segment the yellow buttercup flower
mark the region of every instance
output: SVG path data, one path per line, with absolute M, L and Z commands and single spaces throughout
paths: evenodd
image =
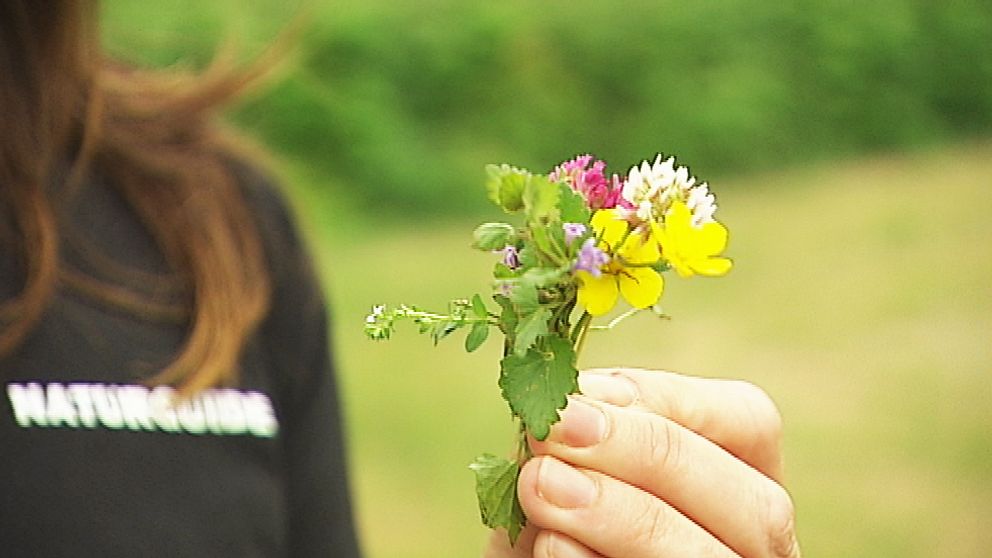
M 715 221 L 705 222 L 698 226 L 692 225 L 693 214 L 683 201 L 674 201 L 666 214 L 663 225 L 651 222 L 652 231 L 661 247 L 661 255 L 681 277 L 690 277 L 697 274 L 712 277 L 723 276 L 732 268 L 732 260 L 718 255 L 727 247 L 728 231 L 723 225 Z
M 598 246 L 589 248 L 605 255 L 603 264 L 591 269 L 576 268 L 576 275 L 579 279 L 578 302 L 593 316 L 602 316 L 612 309 L 621 295 L 632 306 L 639 309 L 646 308 L 657 302 L 663 292 L 664 284 L 662 276 L 652 267 L 660 258 L 659 246 L 637 231 L 629 232 L 627 222 L 617 218 L 613 210 L 599 210 L 592 216 L 591 225 L 598 240 Z

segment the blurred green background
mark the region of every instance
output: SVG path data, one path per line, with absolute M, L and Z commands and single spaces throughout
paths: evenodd
M 484 163 L 507 162 L 542 172 L 582 151 L 598 154 L 618 173 L 659 151 L 675 154 L 717 193 L 721 219 L 731 230 L 735 270 L 721 281 L 670 279 L 664 302 L 674 320 L 657 324 L 639 316 L 615 334 L 591 338 L 581 365 L 632 365 L 754 381 L 776 398 L 784 415 L 789 487 L 796 501 L 805 556 L 987 557 L 992 541 L 992 282 L 989 219 L 992 209 L 992 5 L 985 0 L 842 2 L 506 1 L 502 2 L 345 0 L 313 3 L 308 29 L 265 89 L 248 96 L 230 116 L 273 151 L 326 277 L 335 319 L 334 348 L 340 365 L 360 528 L 370 558 L 477 556 L 486 535 L 478 523 L 468 464 L 480 451 L 507 452 L 514 434 L 495 384 L 498 349 L 492 341 L 472 356 L 463 354 L 459 338 L 433 348 L 410 327 L 384 345 L 365 341 L 360 325 L 371 304 L 409 302 L 442 308 L 448 299 L 486 291 L 491 258 L 469 249 L 470 231 L 479 221 L 501 217 L 486 201 L 482 187 Z M 114 53 L 153 66 L 201 66 L 226 37 L 234 37 L 246 60 L 259 55 L 297 13 L 291 2 L 104 1 L 105 37 Z

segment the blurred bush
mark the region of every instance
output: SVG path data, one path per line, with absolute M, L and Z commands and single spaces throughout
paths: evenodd
M 611 162 L 618 173 L 660 149 L 676 154 L 705 177 L 869 151 L 909 148 L 992 131 L 992 5 L 986 0 L 887 0 L 856 4 L 838 0 L 777 3 L 758 0 L 714 2 L 555 0 L 466 3 L 459 0 L 399 2 L 347 0 L 319 5 L 296 67 L 274 87 L 237 110 L 236 120 L 318 181 L 358 204 L 410 215 L 465 213 L 486 206 L 477 188 L 485 162 L 508 162 L 540 171 L 579 152 L 592 152 Z M 202 33 L 217 37 L 217 19 L 206 21 L 204 13 L 227 19 L 219 4 L 195 3 L 195 20 L 174 4 L 157 5 L 114 0 L 107 11 L 134 36 L 133 19 L 157 20 L 148 11 L 173 11 L 159 20 L 184 29 L 153 45 L 159 61 L 203 47 Z M 242 11 L 240 18 L 265 20 L 242 26 L 270 36 L 292 16 L 290 7 L 274 18 L 273 6 Z

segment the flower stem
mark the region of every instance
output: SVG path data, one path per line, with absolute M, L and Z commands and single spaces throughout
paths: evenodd
M 445 320 L 450 320 L 465 324 L 480 323 L 486 323 L 494 325 L 498 322 L 498 317 L 491 313 L 484 317 L 480 317 L 469 314 L 442 314 L 418 310 L 403 305 L 397 309 L 396 315 L 399 317 L 409 318 L 415 321 L 420 320 L 430 322 Z
M 599 330 L 608 330 L 612 329 L 618 325 L 624 320 L 642 310 L 637 308 L 632 308 L 619 315 L 612 320 L 606 325 L 602 326 L 591 326 L 590 329 Z
M 533 453 L 529 445 L 527 437 L 527 431 L 525 426 L 521 420 L 519 428 L 518 437 L 517 455 L 516 458 L 518 463 L 522 465 L 524 463 L 532 457 L 533 457 Z
M 576 361 L 584 345 L 588 330 L 589 330 L 592 316 L 588 311 L 584 311 L 578 322 L 573 330 L 571 337 L 576 357 Z

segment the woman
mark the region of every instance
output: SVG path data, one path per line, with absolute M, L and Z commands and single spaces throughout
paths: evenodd
M 230 73 L 219 66 L 195 77 L 140 72 L 104 58 L 99 48 L 94 2 L 7 0 L 0 5 L 0 193 L 0 376 L 7 397 L 0 397 L 0 544 L 6 556 L 357 556 L 323 304 L 317 284 L 282 201 L 249 161 L 251 157 L 213 120 L 217 108 L 243 90 L 257 72 Z M 751 386 L 624 369 L 583 374 L 583 397 L 573 399 L 548 441 L 534 445 L 538 456 L 525 466 L 518 489 L 531 525 L 516 549 L 495 533 L 487 556 L 797 556 L 790 501 L 781 486 L 778 415 L 765 395 Z
M 105 59 L 98 48 L 97 7 L 93 2 L 6 0 L 0 6 L 0 94 L 5 115 L 0 121 L 0 202 L 2 209 L 0 376 L 6 395 L 0 398 L 0 545 L 4 556 L 357 556 L 320 292 L 281 201 L 214 121 L 214 109 L 242 89 L 252 76 L 212 70 L 197 78 L 142 73 Z

